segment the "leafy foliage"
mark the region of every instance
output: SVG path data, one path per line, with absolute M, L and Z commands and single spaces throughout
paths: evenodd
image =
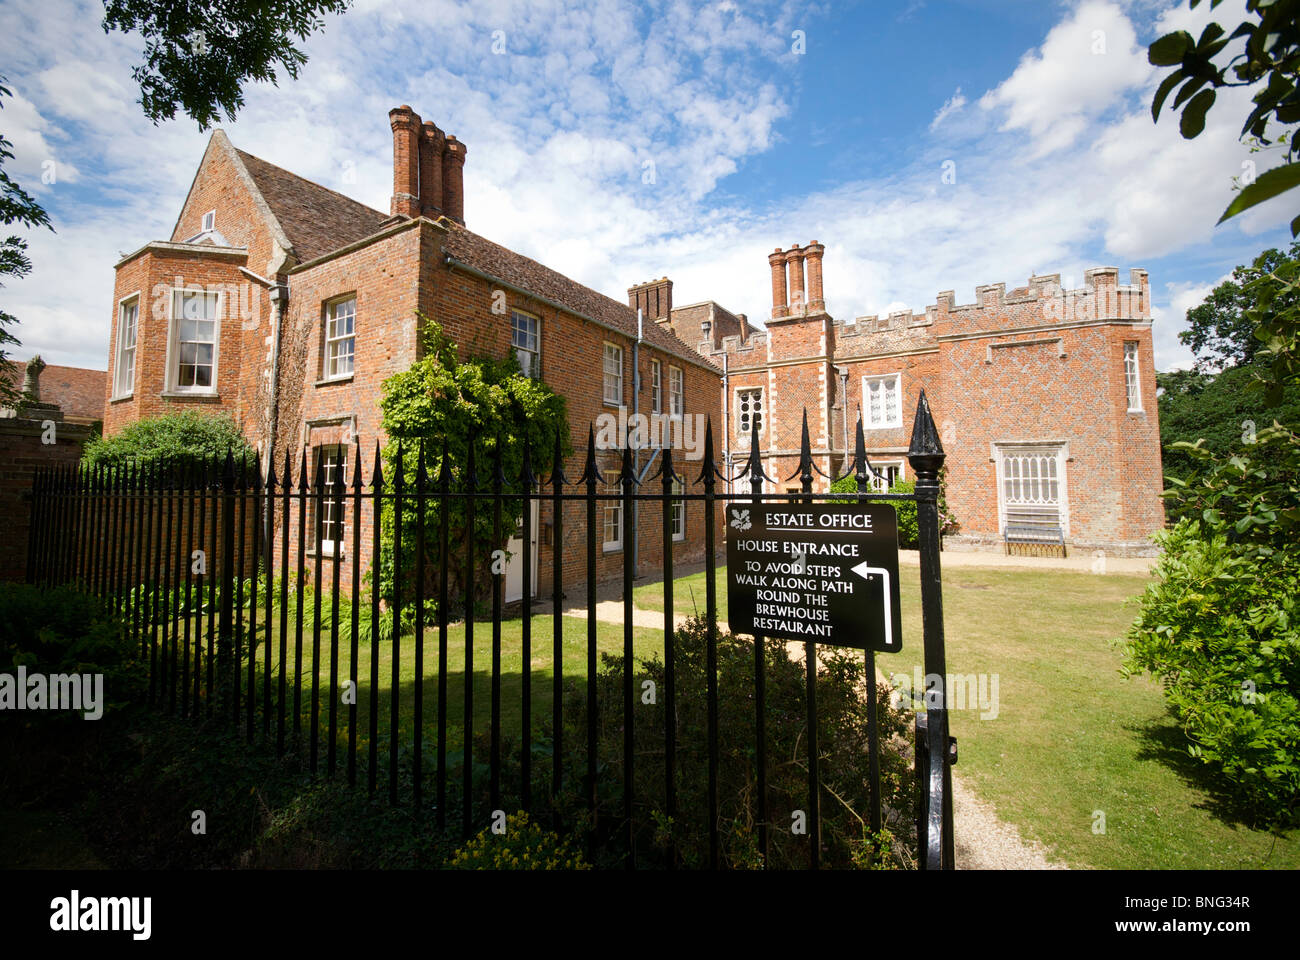
M 917 522 L 917 504 L 911 501 L 890 501 L 897 511 L 899 547 L 903 549 L 917 549 L 919 545 L 919 530 Z M 830 493 L 856 493 L 857 489 L 856 479 L 851 475 L 839 479 L 833 482 L 830 489 Z M 895 481 L 888 489 L 889 494 L 914 494 L 916 482 L 902 479 Z
M 88 673 L 104 675 L 106 710 L 122 704 L 141 692 L 144 681 L 136 640 L 127 637 L 118 621 L 99 599 L 71 587 L 45 589 L 26 584 L 0 583 L 0 671 L 8 672 L 22 665 L 29 671 L 50 674 Z M 57 722 L 82 717 L 56 712 L 36 714 Z
M 451 490 L 464 492 L 472 483 L 479 493 L 491 493 L 498 470 L 505 478 L 504 491 L 518 493 L 527 450 L 535 477 L 544 479 L 552 467 L 557 434 L 562 458 L 572 452 L 564 397 L 522 373 L 513 354 L 503 360 L 481 357 L 460 361 L 457 347 L 434 320 L 421 316 L 424 352 L 414 366 L 385 380 L 381 402 L 384 429 L 391 440 L 383 451 L 384 482 L 393 491 L 400 475 L 403 489 L 414 492 L 422 481 L 418 473 L 420 448 L 424 450 L 425 489 L 435 489 L 445 465 Z M 491 586 L 491 551 L 504 547 L 522 518 L 523 500 L 512 498 L 502 501 L 501 536 L 496 536 L 492 500 L 476 500 L 472 535 L 480 600 Z M 413 501 L 405 502 L 401 528 L 403 583 L 413 584 L 420 524 L 424 525 L 428 578 L 438 569 L 437 548 L 443 507 L 440 498 L 429 497 L 422 518 Z M 465 548 L 471 536 L 467 499 L 452 498 L 447 508 L 448 537 L 453 549 L 448 571 L 450 595 L 463 599 L 466 579 Z M 394 569 L 395 503 L 387 499 L 382 514 L 381 592 L 387 599 L 393 597 Z M 402 455 L 400 472 L 398 468 L 399 443 Z
M 1246 319 L 1254 325 L 1253 336 L 1261 345 L 1255 354 L 1257 387 L 1263 390 L 1267 401 L 1271 406 L 1280 403 L 1286 385 L 1300 383 L 1300 258 L 1292 256 L 1267 269 L 1262 265 L 1268 253 L 1255 261 L 1259 276 L 1247 285 L 1246 290 L 1254 301 L 1246 310 Z
M 1162 388 L 1159 398 L 1159 417 L 1164 474 L 1185 482 L 1191 481 L 1212 461 L 1191 454 L 1183 444 L 1201 440 L 1203 450 L 1219 456 L 1230 455 L 1247 446 L 1255 431 L 1270 425 L 1275 419 L 1284 423 L 1300 423 L 1300 386 L 1289 385 L 1284 388 L 1281 405 L 1269 407 L 1259 392 L 1248 388 L 1259 377 L 1252 364 L 1230 368 L 1216 374 L 1188 370 L 1157 374 L 1158 385 Z
M 1163 680 L 1168 703 L 1188 734 L 1191 754 L 1211 767 L 1254 819 L 1278 825 L 1294 822 L 1300 787 L 1300 610 L 1300 437 L 1277 421 L 1218 454 L 1203 440 L 1173 442 L 1169 451 L 1186 458 L 1191 470 L 1187 479 L 1171 476 L 1165 495 L 1178 526 L 1160 536 L 1164 552 L 1156 571 L 1158 580 L 1143 596 L 1141 614 L 1127 636 L 1125 667 L 1127 672 L 1148 671 Z M 1277 387 L 1294 392 L 1295 379 Z
M 1257 281 L 1286 262 L 1300 260 L 1300 242 L 1293 242 L 1287 254 L 1273 248 L 1265 251 L 1250 265 L 1239 265 L 1234 269 L 1232 278 L 1219 284 L 1200 305 L 1186 312 L 1188 328 L 1179 333 L 1179 340 L 1191 349 L 1197 358 L 1196 365 L 1199 371 L 1208 372 L 1251 363 L 1262 345 L 1254 334 L 1257 323 L 1249 314 L 1257 304 Z M 1280 298 L 1274 298 L 1274 307 L 1294 308 L 1297 304 L 1296 290 L 1289 290 Z
M 886 844 L 869 835 L 868 707 L 864 659 L 857 653 L 822 647 L 817 682 L 818 741 L 823 792 L 821 800 L 822 863 L 834 867 L 911 865 L 915 849 L 915 781 L 907 747 L 911 736 L 910 715 L 891 709 L 889 688 L 878 684 L 876 711 L 881 749 L 881 776 Z M 718 784 L 721 867 L 746 870 L 762 865 L 758 847 L 755 768 L 754 644 L 719 631 L 717 642 L 718 723 L 727 734 L 719 743 Z M 793 812 L 808 809 L 806 677 L 804 665 L 791 659 L 784 644 L 769 642 L 765 648 L 768 812 L 772 868 L 803 868 L 808 861 L 808 839 L 790 830 Z M 680 860 L 687 868 L 708 865 L 707 621 L 696 616 L 675 631 L 677 815 L 671 831 Z M 655 703 L 638 699 L 634 731 L 635 783 L 638 859 L 649 864 L 665 856 L 668 820 L 664 797 L 665 664 L 657 656 L 633 661 L 635 697 L 643 698 L 647 680 L 654 683 Z M 592 840 L 617 861 L 622 848 L 623 658 L 606 654 L 597 678 L 598 828 Z M 579 814 L 586 809 L 581 787 L 586 755 L 586 691 L 573 685 L 565 701 L 565 741 L 570 750 L 564 808 Z
M 447 868 L 459 870 L 587 870 L 591 869 L 571 839 L 545 829 L 529 818 L 525 811 L 520 810 L 508 818 L 505 833 L 495 834 L 490 827 L 483 830 L 454 853 L 446 864 Z
M 324 26 L 323 14 L 340 14 L 350 6 L 350 0 L 269 0 L 219 0 L 215 2 L 175 2 L 171 0 L 105 0 L 104 31 L 138 32 L 145 40 L 144 63 L 133 68 L 133 77 L 140 86 L 144 115 L 155 123 L 174 118 L 179 109 L 198 122 L 202 130 L 219 121 L 222 114 L 232 122 L 244 102 L 242 87 L 248 80 L 276 83 L 277 68 L 295 80 L 308 58 L 294 42 L 303 41 Z
M 905 549 L 917 549 L 919 545 L 919 528 L 917 523 L 916 504 L 910 501 L 901 501 L 893 503 L 898 512 L 899 546 Z M 960 530 L 960 524 L 948 506 L 946 499 L 946 466 L 939 471 L 938 517 L 941 537 Z M 851 474 L 833 482 L 830 488 L 831 493 L 853 493 L 857 491 L 856 479 Z M 915 481 L 899 479 L 889 487 L 888 494 L 915 494 Z M 829 502 L 851 502 L 846 500 Z
M 1300 185 L 1300 167 L 1294 163 L 1298 155 L 1293 129 L 1300 120 L 1300 0 L 1246 0 L 1246 12 L 1251 19 L 1242 20 L 1230 33 L 1219 23 L 1209 22 L 1197 39 L 1184 30 L 1163 35 L 1150 44 L 1147 57 L 1152 65 L 1175 68 L 1159 84 L 1152 101 L 1152 117 L 1156 121 L 1169 95 L 1178 88 L 1169 110 L 1176 114 L 1181 108 L 1180 133 L 1190 140 L 1203 133 L 1207 112 L 1215 104 L 1218 89 L 1237 86 L 1258 87 L 1240 136 L 1252 138 L 1262 146 L 1283 145 L 1285 164 L 1266 172 L 1245 185 L 1220 218 L 1220 223 L 1262 202 Z M 1220 55 L 1242 40 L 1241 48 L 1226 60 Z M 1293 235 L 1300 234 L 1300 216 L 1291 223 Z M 1218 7 L 1222 0 L 1210 0 L 1211 9 Z M 1194 10 L 1203 0 L 1189 0 Z
M 236 461 L 251 461 L 254 453 L 237 424 L 225 414 L 208 415 L 191 410 L 183 411 L 140 420 L 128 425 L 120 432 L 108 438 L 91 438 L 83 453 L 82 464 L 89 467 L 106 466 L 120 467 L 128 463 L 146 466 L 214 459 L 221 460 L 230 452 Z
M 1174 519 L 1186 518 L 1204 523 L 1206 536 L 1224 535 L 1234 548 L 1249 554 L 1266 556 L 1275 553 L 1300 553 L 1300 437 L 1277 422 L 1257 432 L 1253 443 L 1243 445 L 1229 455 L 1215 456 L 1200 439 L 1195 443 L 1178 442 L 1172 445 L 1200 465 L 1190 482 L 1172 478 L 1164 495 L 1169 503 L 1166 511 Z
M 1168 703 L 1190 739 L 1189 753 L 1215 771 L 1252 820 L 1282 826 L 1296 822 L 1300 795 L 1300 557 L 1296 550 L 1256 549 L 1232 537 L 1237 526 L 1209 509 L 1205 520 L 1186 519 L 1160 535 L 1164 552 L 1156 571 L 1158 580 L 1146 589 L 1140 615 L 1128 634 L 1124 667 L 1127 672 L 1149 671 L 1163 681 Z
M 297 625 L 300 607 L 304 634 L 315 631 L 317 602 L 315 587 L 308 576 L 301 583 L 292 574 L 287 582 L 264 571 L 256 577 L 235 578 L 232 582 L 232 609 L 244 611 L 244 617 L 255 611 L 259 618 L 265 609 L 269 590 L 273 613 Z M 168 590 L 155 581 L 134 585 L 127 593 L 128 609 L 138 610 L 142 625 L 163 624 L 186 617 L 204 616 L 221 610 L 224 587 L 220 577 L 210 577 L 201 585 L 196 581 L 188 587 L 183 583 Z M 352 598 L 341 591 L 336 595 L 323 584 L 319 600 L 321 629 L 328 634 L 333 628 L 334 607 L 337 603 L 340 636 L 350 631 L 353 608 Z M 364 597 L 357 609 L 359 636 L 369 639 L 372 619 L 372 605 Z M 379 640 L 389 642 L 392 638 L 392 612 L 380 611 Z M 258 629 L 265 629 L 265 623 L 258 622 Z
M 18 224 L 29 228 L 43 226 L 52 229 L 47 212 L 3 169 L 4 162 L 14 158 L 11 142 L 0 134 L 0 219 L 6 227 Z M 19 400 L 19 392 L 10 384 L 9 377 L 13 365 L 7 348 L 17 346 L 20 342 L 8 328 L 17 323 L 17 317 L 0 309 L 0 402 L 11 405 Z M 0 278 L 22 279 L 31 271 L 31 262 L 27 254 L 27 241 L 17 235 L 11 235 L 0 241 Z M 5 78 L 0 75 L 0 108 L 3 108 L 3 98 L 13 96 L 5 84 Z

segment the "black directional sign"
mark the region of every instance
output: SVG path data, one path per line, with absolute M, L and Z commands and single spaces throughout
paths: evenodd
M 732 503 L 727 504 L 728 619 L 730 631 L 894 653 L 902 649 L 898 568 L 897 515 L 891 504 Z

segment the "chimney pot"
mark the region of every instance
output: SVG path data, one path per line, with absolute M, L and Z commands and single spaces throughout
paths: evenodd
M 422 215 L 435 219 L 442 214 L 444 205 L 443 176 L 442 157 L 445 140 L 443 132 L 431 121 L 424 121 L 421 132 L 420 147 L 420 205 Z
M 628 303 L 630 308 L 641 311 L 645 319 L 658 320 L 666 320 L 670 318 L 672 306 L 672 281 L 665 277 L 659 280 L 650 280 L 628 288 Z
M 468 149 L 454 136 L 448 133 L 445 137 L 442 168 L 443 180 L 443 207 L 446 215 L 464 226 L 464 204 L 463 169 Z
M 786 268 L 785 255 L 779 246 L 768 258 L 771 269 L 772 301 L 772 319 L 788 316 L 789 312 L 786 281 Z
M 419 183 L 420 171 L 420 118 L 407 104 L 389 111 L 390 123 L 393 135 L 393 193 L 390 209 L 391 214 L 409 217 L 418 216 L 420 211 Z

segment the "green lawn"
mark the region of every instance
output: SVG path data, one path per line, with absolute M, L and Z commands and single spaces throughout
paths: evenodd
M 1300 836 L 1280 838 L 1235 824 L 1219 810 L 1203 770 L 1188 760 L 1181 734 L 1168 717 L 1159 688 L 1146 679 L 1123 680 L 1118 673 L 1120 657 L 1110 641 L 1122 636 L 1136 613 L 1131 600 L 1145 588 L 1146 577 L 1088 574 L 1053 570 L 952 568 L 943 575 L 948 672 L 997 676 L 997 717 L 981 720 L 979 709 L 953 710 L 951 728 L 960 745 L 959 775 L 1027 837 L 1046 843 L 1055 856 L 1075 866 L 1106 868 L 1300 868 Z M 921 662 L 921 624 L 917 567 L 902 568 L 903 652 L 877 658 L 881 673 L 909 675 Z M 521 619 L 502 624 L 502 708 L 505 736 L 517 732 L 521 710 Z M 551 714 L 551 616 L 533 617 L 533 709 L 538 720 Z M 474 699 L 476 731 L 486 731 L 490 708 L 491 624 L 479 623 L 474 634 Z M 464 688 L 464 627 L 456 624 L 449 631 L 449 743 L 459 744 Z M 402 744 L 410 743 L 415 678 L 413 638 L 403 638 L 398 697 Z M 425 633 L 424 714 L 426 744 L 432 740 L 437 716 L 437 631 Z M 564 618 L 563 642 L 565 675 L 586 675 L 587 622 Z M 674 609 L 686 615 L 704 608 L 704 574 L 684 577 L 675 582 Z M 380 650 L 380 749 L 387 752 L 392 653 L 385 643 Z M 370 699 L 368 646 L 363 642 L 359 659 L 359 729 L 364 750 Z M 623 642 L 622 625 L 600 623 L 597 629 L 598 650 L 619 653 Z M 643 609 L 663 611 L 663 584 L 649 584 L 635 589 L 635 602 Z M 662 634 L 653 628 L 635 630 L 636 652 L 647 656 L 662 651 Z M 322 728 L 328 700 L 328 632 L 322 639 Z M 311 636 L 304 637 L 304 714 L 309 703 Z M 719 570 L 717 603 L 726 617 L 725 570 Z M 339 677 L 348 677 L 347 637 L 340 648 Z M 346 744 L 346 708 L 339 707 L 340 746 Z M 1097 810 L 1105 814 L 1105 833 L 1093 833 Z
M 1145 678 L 1122 679 L 1117 671 L 1121 657 L 1110 641 L 1123 635 L 1137 612 L 1131 602 L 1149 582 L 1146 577 L 1019 569 L 1001 570 L 962 567 L 943 573 L 948 673 L 998 675 L 997 718 L 981 720 L 977 710 L 954 710 L 950 728 L 959 741 L 959 774 L 1008 821 L 1073 865 L 1102 868 L 1300 868 L 1300 838 L 1294 830 L 1285 840 L 1232 823 L 1230 815 L 1221 815 L 1203 770 L 1188 760 L 1183 737 L 1166 712 L 1160 688 Z M 918 568 L 902 568 L 904 650 L 877 658 L 882 673 L 911 675 L 922 659 Z M 703 609 L 705 577 L 703 572 L 675 581 L 674 610 L 691 614 L 692 599 Z M 662 583 L 637 589 L 638 605 L 663 610 Z M 718 570 L 718 609 L 726 616 L 725 570 Z M 1105 812 L 1105 834 L 1093 833 L 1094 811 Z
M 522 713 L 523 620 L 518 618 L 501 622 L 500 675 L 502 725 L 505 736 L 518 735 Z M 553 623 L 550 614 L 531 618 L 531 699 L 535 736 L 538 722 L 551 717 L 553 673 Z M 474 625 L 473 662 L 473 705 L 475 732 L 487 731 L 491 716 L 493 632 L 491 622 Z M 465 625 L 458 623 L 448 627 L 447 721 L 450 745 L 460 745 L 465 696 Z M 414 635 L 401 638 L 398 688 L 399 744 L 405 747 L 412 742 L 416 679 Z M 438 629 L 426 627 L 423 644 L 423 724 L 427 744 L 436 736 L 438 688 Z M 563 671 L 566 676 L 586 676 L 588 637 L 586 620 L 563 617 Z M 358 653 L 358 741 L 361 752 L 367 748 L 371 699 L 371 658 L 369 644 L 363 632 Z M 379 738 L 382 755 L 387 756 L 392 690 L 392 645 L 379 644 Z M 341 702 L 343 684 L 350 675 L 350 634 L 341 622 L 337 669 L 340 702 L 336 712 L 340 765 L 345 761 L 348 707 Z M 319 676 L 320 694 L 321 763 L 324 762 L 330 688 L 330 635 L 327 623 L 322 629 Z M 314 639 L 309 625 L 303 635 L 301 713 L 305 740 L 309 729 Z M 286 664 L 286 730 L 292 732 L 295 672 L 294 625 L 289 623 Z M 663 656 L 663 631 L 638 628 L 634 630 L 634 649 L 637 657 Z M 622 625 L 597 623 L 597 652 L 622 653 L 624 640 Z M 263 661 L 260 624 L 256 676 L 257 730 L 261 730 L 261 700 Z M 278 618 L 272 624 L 272 697 L 278 688 Z M 426 764 L 433 762 L 426 747 Z M 246 688 L 246 663 L 242 682 Z

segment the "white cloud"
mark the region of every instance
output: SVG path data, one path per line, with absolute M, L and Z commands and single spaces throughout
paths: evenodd
M 1128 92 L 1144 83 L 1150 75 L 1144 48 L 1138 46 L 1134 29 L 1120 5 L 1106 0 L 1085 0 L 1061 23 L 1052 29 L 1039 49 L 1026 54 L 1010 77 L 980 99 L 981 108 L 1004 111 L 1003 131 L 1025 131 L 1032 140 L 1032 157 L 1042 156 L 1074 144 L 1093 121 L 1122 100 Z
M 930 125 L 930 130 L 934 131 L 950 116 L 960 111 L 966 105 L 967 101 L 959 85 L 954 93 L 940 108 L 935 114 Z
M 806 186 L 770 205 L 738 188 L 719 200 L 717 186 L 752 158 L 778 146 L 798 87 L 788 36 L 811 15 L 792 3 L 766 10 L 726 2 L 702 7 L 675 0 L 649 14 L 614 0 L 597 0 L 582 9 L 554 2 L 362 1 L 309 43 L 310 61 L 298 80 L 250 88 L 239 121 L 226 128 L 237 147 L 387 211 L 392 185 L 388 108 L 404 102 L 467 143 L 466 216 L 471 228 L 621 300 L 628 284 L 667 273 L 680 303 L 712 298 L 760 323 L 769 314 L 767 255 L 774 246 L 817 239 L 826 244 L 826 299 L 837 318 L 927 306 L 941 288 L 970 303 L 980 283 L 1022 284 L 1033 272 L 1073 274 L 1103 262 L 1132 267 L 1209 240 L 1245 153 L 1234 138 L 1240 110 L 1229 92 L 1198 140 L 1183 141 L 1171 117 L 1152 125 L 1147 106 L 1155 76 L 1133 25 L 1116 3 L 1090 0 L 1066 11 L 1040 47 L 1030 51 L 972 110 L 960 87 L 930 120 L 917 118 L 916 147 L 904 160 L 839 183 Z M 31 107 L 15 169 L 32 171 L 50 149 L 83 175 L 45 194 L 59 232 L 32 234 L 33 276 L 2 291 L 26 348 L 63 362 L 104 368 L 111 312 L 112 267 L 119 253 L 168 234 L 208 139 L 186 120 L 152 126 L 141 116 L 129 67 L 136 55 L 132 40 L 99 30 L 94 0 L 19 0 L 0 8 L 0 32 L 31 20 L 29 49 L 15 51 L 12 84 Z M 1157 363 L 1162 370 L 1186 353 L 1176 339 L 1187 293 L 1155 276 Z M 1224 233 L 1273 230 L 1283 213 L 1265 207 Z M 491 54 L 493 30 L 505 31 L 506 54 Z M 943 183 L 941 163 L 954 157 L 956 183 Z M 646 159 L 654 161 L 654 183 L 642 182 Z M 7 105 L 0 119 L 14 129 Z
M 4 109 L 0 119 L 4 123 L 3 134 L 13 145 L 14 158 L 10 174 L 32 194 L 38 196 L 49 193 L 48 188 L 62 181 L 66 183 L 74 182 L 80 177 L 77 169 L 55 145 L 62 139 L 53 125 L 22 93 L 15 89 L 12 97 L 3 100 Z

